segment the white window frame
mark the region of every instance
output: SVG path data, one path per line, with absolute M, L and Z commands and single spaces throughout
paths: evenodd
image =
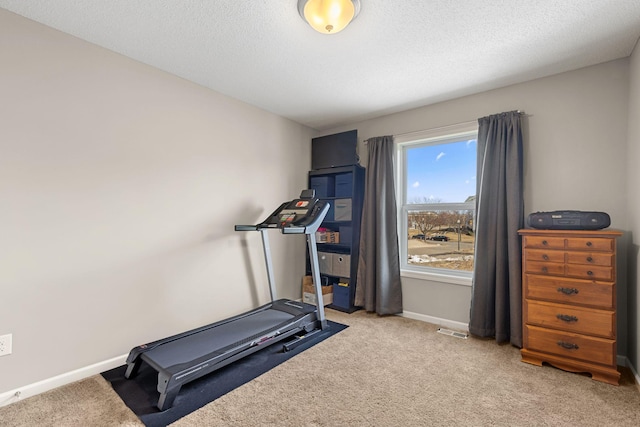
M 473 272 L 412 265 L 408 263 L 408 226 L 407 221 L 408 211 L 418 209 L 431 210 L 436 208 L 435 204 L 407 204 L 406 171 L 406 150 L 417 145 L 432 144 L 436 145 L 468 139 L 477 139 L 478 126 L 476 121 L 405 134 L 394 137 L 396 148 L 396 194 L 398 212 L 399 248 L 401 266 L 401 276 L 460 285 L 471 286 Z M 437 203 L 437 210 L 475 210 L 475 201 L 464 203 Z

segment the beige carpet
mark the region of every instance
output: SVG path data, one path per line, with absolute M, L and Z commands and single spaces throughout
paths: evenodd
M 327 317 L 350 327 L 177 422 L 172 426 L 524 426 L 640 426 L 640 393 L 631 376 L 625 372 L 621 385 L 617 387 L 591 380 L 589 376 L 569 373 L 548 366 L 538 367 L 520 362 L 519 350 L 508 345 L 498 346 L 492 340 L 460 339 L 436 333 L 437 326 L 399 317 L 380 317 L 362 312 L 349 315 L 329 310 Z M 0 409 L 0 426 L 132 426 L 141 424 L 100 376 L 95 376 Z

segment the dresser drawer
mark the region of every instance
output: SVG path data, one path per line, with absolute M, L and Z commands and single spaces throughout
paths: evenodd
M 615 350 L 616 342 L 615 340 L 593 337 L 580 334 L 553 330 L 530 325 L 525 325 L 525 347 L 532 350 L 559 355 L 565 357 L 611 366 L 615 366 Z
M 567 240 L 567 249 L 576 250 L 603 251 L 612 252 L 615 248 L 615 240 L 606 238 L 596 238 L 578 237 L 574 237 Z
M 531 236 L 530 236 L 523 236 L 523 246 L 526 248 L 539 248 L 560 249 L 564 249 L 565 245 L 565 239 L 562 237 Z
M 525 272 L 529 273 L 559 276 L 564 276 L 565 272 L 565 264 L 563 263 L 542 262 L 532 261 L 527 261 L 526 264 L 526 268 Z
M 565 252 L 563 251 L 552 250 L 536 249 L 527 249 L 524 254 L 526 261 L 554 262 L 559 263 L 565 263 Z M 578 254 L 584 255 L 582 252 Z
M 524 277 L 524 298 L 563 303 L 589 306 L 606 309 L 612 309 L 615 307 L 614 290 L 614 284 L 595 281 L 576 280 L 553 277 L 548 277 L 537 275 L 526 274 Z
M 605 338 L 615 338 L 615 312 L 611 310 L 603 310 L 578 307 L 562 304 L 557 304 L 544 302 L 525 300 L 524 306 L 526 323 L 530 324 L 573 332 L 598 336 Z
M 575 264 L 566 264 L 566 275 L 568 276 L 580 278 L 584 279 L 603 280 L 614 280 L 614 271 L 612 267 L 606 267 L 585 265 Z
M 566 252 L 566 259 L 567 263 L 574 264 L 594 265 L 612 267 L 614 262 L 614 257 L 612 253 L 602 253 L 580 252 Z

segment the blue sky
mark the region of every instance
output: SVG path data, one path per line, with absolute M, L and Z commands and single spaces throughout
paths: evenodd
M 420 202 L 439 201 L 445 203 L 456 203 L 463 202 L 470 196 L 474 195 L 476 190 L 476 155 L 477 145 L 476 140 L 466 140 L 444 144 L 430 145 L 407 149 L 407 202 L 411 203 Z

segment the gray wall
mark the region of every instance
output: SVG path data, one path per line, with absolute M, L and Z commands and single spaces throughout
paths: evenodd
M 613 227 L 626 232 L 619 245 L 619 285 L 618 308 L 619 354 L 626 355 L 627 319 L 626 243 L 628 239 L 627 180 L 627 130 L 629 94 L 629 59 L 624 59 L 453 100 L 375 119 L 351 124 L 322 132 L 328 134 L 351 129 L 358 129 L 359 140 L 382 135 L 395 135 L 472 121 L 487 115 L 517 109 L 529 114 L 525 121 L 525 212 L 529 212 L 565 209 L 604 211 L 610 214 Z M 431 317 L 468 324 L 471 292 L 471 287 L 403 277 L 404 310 L 412 315 Z M 366 146 L 359 142 L 360 158 L 366 163 Z
M 13 354 L 0 358 L 0 393 L 123 355 L 136 345 L 237 314 L 269 299 L 259 233 L 235 233 L 235 223 L 257 223 L 283 201 L 296 197 L 307 182 L 310 154 L 311 129 L 206 89 L 0 9 L 0 201 L 0 335 L 13 333 Z M 275 234 L 271 240 L 280 296 L 299 299 L 305 249 L 304 237 Z
M 628 122 L 628 150 L 626 166 L 628 187 L 626 193 L 628 205 L 629 230 L 630 238 L 628 242 L 629 265 L 627 303 L 628 311 L 628 356 L 636 370 L 640 369 L 640 316 L 638 316 L 638 307 L 640 307 L 640 293 L 638 288 L 640 256 L 640 115 L 640 42 L 635 48 L 630 61 L 630 81 Z

